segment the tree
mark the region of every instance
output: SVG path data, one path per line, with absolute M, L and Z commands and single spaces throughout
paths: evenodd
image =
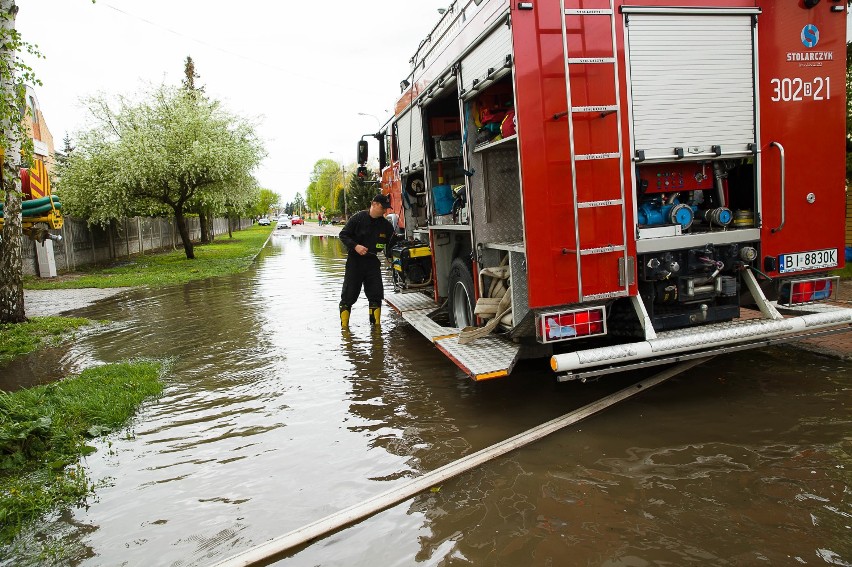
M 305 196 L 305 208 L 307 212 L 319 210 L 319 199 L 318 195 L 320 191 L 318 190 L 316 182 L 311 182 L 306 189 Z
M 58 167 L 58 170 L 61 170 L 67 163 L 68 156 L 73 152 L 74 148 L 69 134 L 66 132 L 63 138 L 63 147 L 62 151 L 56 153 L 56 163 Z
M 366 178 L 361 178 L 356 175 L 350 176 L 346 194 L 347 202 L 347 208 L 350 215 L 355 212 L 369 208 L 373 197 L 381 190 L 379 186 L 373 179 L 375 174 L 368 174 Z
M 139 103 L 119 96 L 115 110 L 104 97 L 91 98 L 86 104 L 96 126 L 83 133 L 63 172 L 61 195 L 66 213 L 85 218 L 91 224 L 107 224 L 110 220 L 136 215 L 174 215 L 187 258 L 194 258 L 193 244 L 190 239 L 185 216 L 190 206 L 199 203 L 221 208 L 256 192 L 256 183 L 251 174 L 266 154 L 250 122 L 226 112 L 218 102 L 194 96 L 183 89 L 160 86 Z
M 190 204 L 189 210 L 198 215 L 201 235 L 200 240 L 202 244 L 207 244 L 213 240 L 213 220 L 218 211 L 214 211 L 210 204 L 197 200 Z M 196 87 L 195 79 L 200 78 L 196 71 L 194 62 L 190 56 L 187 56 L 184 62 L 184 78 L 182 82 L 182 88 L 191 99 L 198 101 L 203 97 L 203 87 Z
M 315 207 L 318 212 L 324 206 L 327 214 L 339 213 L 343 210 L 339 195 L 342 191 L 341 168 L 339 164 L 331 159 L 323 158 L 316 162 L 310 177 L 311 182 L 306 193 L 309 195 L 308 204 Z
M 31 68 L 24 63 L 20 56 L 23 51 L 34 57 L 41 57 L 35 47 L 23 41 L 14 26 L 18 9 L 14 0 L 0 0 L 0 127 L 2 131 L 0 142 L 3 151 L 2 184 L 0 191 L 4 206 L 4 222 L 0 240 L 0 323 L 16 323 L 25 321 L 23 288 L 22 231 L 21 200 L 22 196 L 19 172 L 22 149 L 26 157 L 30 155 L 32 145 L 23 122 L 22 110 L 26 108 L 25 101 L 25 87 L 27 83 L 40 85 Z
M 224 212 L 228 221 L 228 232 L 229 238 L 233 238 L 233 226 L 235 221 L 242 217 L 251 216 L 251 210 L 254 204 L 256 203 L 260 193 L 260 188 L 256 187 L 251 191 L 239 193 L 229 193 L 224 204 Z
M 339 171 L 339 188 L 336 194 L 335 207 L 337 213 L 350 214 L 357 211 L 357 209 L 351 210 L 349 206 L 349 193 L 348 189 L 344 190 L 344 187 L 347 187 L 348 181 L 355 177 L 356 166 L 354 164 L 350 164 L 347 168 L 341 167 Z
M 302 196 L 301 193 L 297 193 L 294 199 L 292 206 L 292 210 L 287 212 L 290 214 L 295 214 L 302 215 L 304 211 L 305 207 L 305 200 Z
M 267 189 L 260 189 L 252 205 L 251 210 L 252 216 L 256 217 L 268 215 L 272 206 L 280 201 L 280 196 L 271 190 Z
M 196 71 L 193 59 L 188 55 L 185 60 L 184 77 L 182 84 L 184 90 L 198 97 L 202 96 L 204 92 L 204 87 L 196 87 L 195 83 L 195 79 L 200 78 Z

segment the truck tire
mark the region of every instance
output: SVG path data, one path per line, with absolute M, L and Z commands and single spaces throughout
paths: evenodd
M 449 321 L 451 326 L 462 328 L 474 324 L 473 310 L 474 292 L 473 279 L 469 263 L 457 257 L 452 262 L 448 280 L 448 303 Z

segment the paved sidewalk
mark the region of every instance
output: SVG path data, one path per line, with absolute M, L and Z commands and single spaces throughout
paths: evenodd
M 801 349 L 837 358 L 848 361 L 852 361 L 852 331 L 846 331 L 846 332 L 790 343 L 794 346 Z
M 27 317 L 55 316 L 65 312 L 87 307 L 100 300 L 123 293 L 134 288 L 122 287 L 120 288 L 93 288 L 46 290 L 24 290 L 24 297 L 25 313 Z

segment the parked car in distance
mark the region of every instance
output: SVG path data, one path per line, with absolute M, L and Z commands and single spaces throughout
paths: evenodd
M 291 219 L 291 225 L 302 225 L 304 224 L 304 220 L 298 215 L 293 215 Z
M 276 229 L 276 230 L 285 229 L 289 229 L 292 227 L 290 219 L 287 218 L 283 216 L 279 218 L 277 222 Z
M 270 219 L 264 217 L 258 220 L 258 225 L 263 226 L 269 226 L 271 223 Z

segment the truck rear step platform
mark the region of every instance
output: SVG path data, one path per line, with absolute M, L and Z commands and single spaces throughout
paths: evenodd
M 555 355 L 551 363 L 560 381 L 593 378 L 601 375 L 661 364 L 668 364 L 703 356 L 715 355 L 804 339 L 810 337 L 852 330 L 852 309 L 825 304 L 817 304 L 798 307 L 784 307 L 772 304 L 789 316 L 779 319 L 766 319 L 757 311 L 743 309 L 741 317 L 736 320 L 658 333 L 655 339 L 611 346 L 586 349 Z M 521 357 L 521 346 L 499 335 L 491 335 L 463 345 L 458 342 L 459 328 L 442 326 L 428 315 L 438 307 L 431 298 L 421 293 L 386 293 L 385 301 L 475 381 L 507 376 Z
M 488 336 L 464 345 L 458 343 L 459 328 L 441 326 L 428 315 L 438 307 L 431 298 L 421 293 L 387 293 L 384 300 L 419 332 L 427 338 L 460 368 L 473 379 L 478 381 L 507 376 L 511 371 L 518 359 L 520 352 L 520 345 L 497 335 Z
M 772 319 L 762 317 L 754 311 L 743 309 L 743 315 L 735 320 L 657 333 L 656 337 L 642 341 L 582 350 L 554 355 L 551 359 L 551 365 L 554 371 L 561 375 L 560 380 L 582 378 L 630 369 L 635 367 L 686 360 L 694 356 L 705 356 L 793 341 L 830 333 L 852 331 L 852 309 L 825 304 L 815 304 L 798 307 L 783 307 L 773 303 L 772 307 L 791 315 Z

